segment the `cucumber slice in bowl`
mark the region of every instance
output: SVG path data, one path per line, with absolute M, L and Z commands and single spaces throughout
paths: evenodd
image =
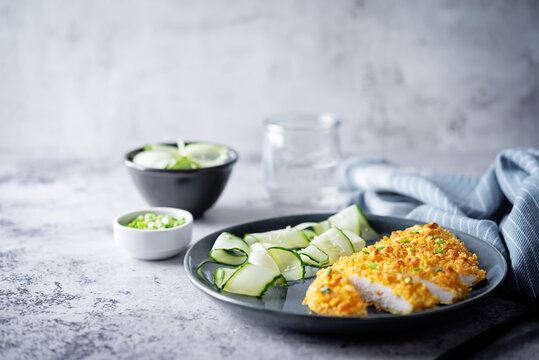
M 150 168 L 166 168 L 177 162 L 177 159 L 168 152 L 165 151 L 153 150 L 139 152 L 133 159 L 133 162 L 139 165 Z
M 187 157 L 192 161 L 198 164 L 202 167 L 209 167 L 221 165 L 227 161 L 229 152 L 227 148 L 223 146 L 214 144 L 206 143 L 193 143 L 185 146 L 182 150 L 182 155 Z

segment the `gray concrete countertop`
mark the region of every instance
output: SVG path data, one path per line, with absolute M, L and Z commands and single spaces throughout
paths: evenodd
M 112 219 L 120 213 L 146 206 L 137 193 L 119 159 L 49 160 L 0 158 L 0 358 L 10 359 L 29 358 L 179 358 L 184 359 L 241 358 L 328 358 L 337 359 L 360 358 L 432 358 L 464 340 L 523 310 L 523 306 L 497 295 L 476 306 L 467 317 L 429 329 L 412 329 L 401 336 L 325 336 L 300 333 L 280 328 L 272 328 L 238 317 L 191 285 L 183 270 L 183 253 L 170 260 L 151 262 L 134 260 L 114 246 L 112 238 Z M 222 198 L 204 217 L 195 221 L 193 242 L 209 233 L 229 225 L 267 217 L 313 211 L 278 207 L 270 204 L 263 189 L 259 167 L 255 162 L 239 161 Z M 539 351 L 539 324 L 533 319 L 518 326 L 497 342 L 478 353 L 476 358 L 530 358 Z

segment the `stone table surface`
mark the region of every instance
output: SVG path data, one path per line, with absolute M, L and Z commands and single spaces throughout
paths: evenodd
M 172 259 L 151 262 L 135 260 L 114 246 L 111 220 L 120 213 L 145 206 L 118 159 L 33 159 L 0 157 L 0 358 L 11 359 L 35 358 L 43 359 L 66 358 L 179 358 L 183 359 L 242 358 L 273 359 L 278 358 L 433 358 L 466 339 L 522 311 L 524 306 L 497 294 L 471 309 L 463 318 L 429 327 L 386 336 L 344 335 L 335 336 L 300 333 L 282 328 L 272 328 L 237 316 L 193 287 L 183 271 L 184 252 Z M 209 233 L 229 225 L 279 215 L 310 212 L 305 209 L 284 208 L 270 204 L 264 191 L 259 166 L 256 162 L 240 161 L 235 168 L 227 188 L 217 204 L 194 224 L 194 242 Z M 539 352 L 539 323 L 532 318 L 519 325 L 496 342 L 476 354 L 476 358 L 531 358 Z

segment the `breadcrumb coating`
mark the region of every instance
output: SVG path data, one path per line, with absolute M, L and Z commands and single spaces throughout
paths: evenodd
M 394 231 L 389 238 L 385 237 L 376 244 L 377 248 L 383 246 L 390 248 L 386 253 L 391 252 L 395 258 L 402 259 L 414 254 L 418 264 L 416 267 L 431 267 L 437 269 L 441 268 L 445 270 L 450 268 L 460 275 L 473 275 L 475 278 L 471 284 L 472 286 L 483 280 L 486 275 L 486 271 L 480 269 L 476 254 L 472 254 L 458 238 L 449 231 L 432 222 L 424 225 L 416 225 L 401 231 Z
M 344 316 L 360 316 L 367 315 L 366 305 L 361 299 L 360 294 L 355 288 L 349 279 L 331 268 L 318 270 L 316 278 L 307 290 L 303 305 L 308 305 L 311 310 L 319 314 L 325 315 Z

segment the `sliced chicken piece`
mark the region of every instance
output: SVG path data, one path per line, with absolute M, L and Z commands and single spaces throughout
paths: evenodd
M 397 314 L 405 314 L 435 307 L 440 300 L 430 292 L 426 285 L 419 281 L 414 280 L 411 276 L 394 271 L 385 269 L 380 264 L 370 261 L 364 261 L 361 257 L 353 256 L 342 257 L 331 267 L 349 278 L 354 286 L 360 293 L 362 298 L 366 303 L 371 304 L 382 310 Z
M 414 280 L 419 281 L 426 285 L 433 295 L 439 298 L 439 302 L 445 304 L 451 304 L 465 297 L 470 290 L 467 284 L 463 283 L 458 275 L 451 267 L 447 266 L 445 268 L 433 266 L 428 262 L 429 258 L 422 252 L 412 253 L 404 250 L 402 245 L 389 244 L 386 246 L 376 244 L 365 248 L 360 252 L 353 255 L 358 258 L 358 261 L 371 262 L 378 264 L 382 270 L 396 272 L 411 276 Z

